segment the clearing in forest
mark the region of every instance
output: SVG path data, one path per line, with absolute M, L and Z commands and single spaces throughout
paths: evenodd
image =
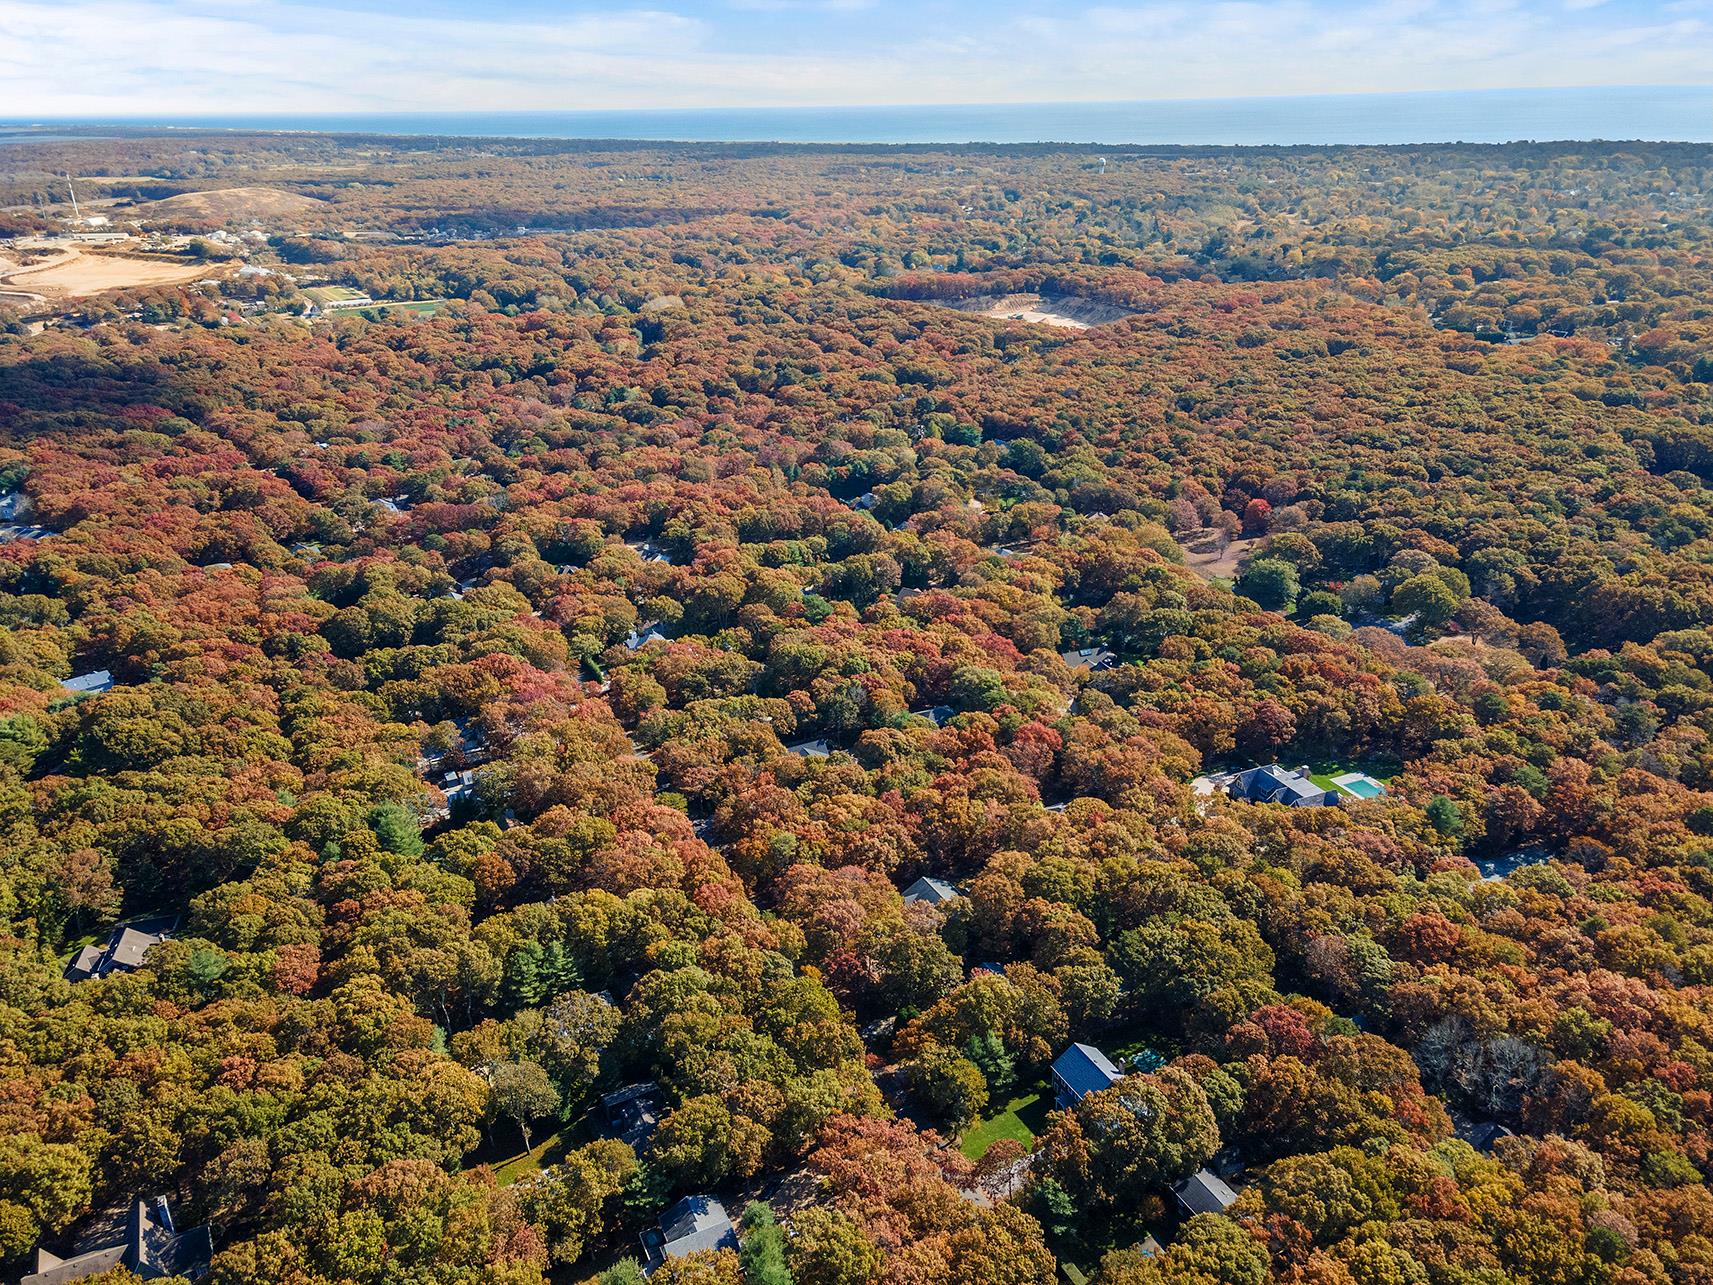
M 78 246 L 64 247 L 56 257 L 38 263 L 18 265 L 0 258 L 0 290 L 40 296 L 47 300 L 82 297 L 112 290 L 184 283 L 218 274 L 229 263 L 169 261 L 90 252 Z
M 235 219 L 277 220 L 302 215 L 326 212 L 330 207 L 326 201 L 279 189 L 264 187 L 237 187 L 184 193 L 133 207 L 126 213 L 150 221 L 224 221 Z
M 941 306 L 998 320 L 1011 320 L 1081 330 L 1121 319 L 1130 314 L 1118 305 L 1073 296 L 1015 293 L 1003 295 L 982 295 L 957 299 L 933 301 Z

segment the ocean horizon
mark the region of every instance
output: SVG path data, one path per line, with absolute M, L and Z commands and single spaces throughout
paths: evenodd
M 1271 146 L 1588 141 L 1713 142 L 1713 86 L 1638 87 L 1461 91 L 1113 102 L 852 107 L 562 111 L 250 113 L 0 119 L 0 144 L 99 138 L 104 130 L 165 129 L 538 139 L 726 143 L 871 144 L 1088 144 L 1100 146 Z

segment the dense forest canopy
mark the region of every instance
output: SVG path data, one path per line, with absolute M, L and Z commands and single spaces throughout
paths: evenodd
M 5 149 L 0 239 L 51 227 L 66 171 L 115 217 L 180 193 L 266 189 L 313 198 L 270 222 L 230 200 L 179 205 L 177 232 L 245 236 L 254 275 L 88 296 L 45 329 L 0 315 L 0 484 L 37 526 L 0 546 L 0 1269 L 13 1277 L 134 1199 L 168 1196 L 179 1228 L 210 1228 L 213 1283 L 636 1281 L 639 1238 L 684 1196 L 717 1196 L 741 1246 L 667 1257 L 652 1278 L 678 1285 L 1046 1285 L 1060 1274 L 1105 1285 L 1707 1285 L 1713 1264 L 1713 147 L 1629 144 L 1324 149 L 788 148 L 143 133 Z M 1226 796 L 1222 773 L 1273 763 L 1366 772 L 1384 793 L 1301 809 Z M 1117 1082 L 1054 1110 L 1051 1066 L 1075 1042 L 1122 1057 Z M 946 306 L 1034 296 L 1089 301 L 1115 320 L 1076 329 Z M 127 924 L 157 931 L 139 966 L 83 977 L 66 962 Z M 648 1085 L 652 1129 L 617 1128 L 604 1096 Z M 1236 1199 L 1202 1212 L 1173 1194 L 1197 1173 L 1218 1173 Z M 327 286 L 362 292 L 377 308 L 313 307 Z

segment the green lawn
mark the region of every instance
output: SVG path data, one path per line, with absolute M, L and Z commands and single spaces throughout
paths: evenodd
M 324 305 L 330 303 L 350 302 L 364 297 L 363 292 L 348 286 L 338 285 L 305 287 L 301 292 L 304 297 L 315 303 Z
M 379 302 L 371 307 L 362 309 L 363 312 L 376 311 L 389 311 L 421 315 L 433 315 L 445 307 L 449 301 L 444 299 L 395 302 Z
M 1045 1126 L 1046 1116 L 1052 1108 L 1052 1101 L 1046 1084 L 1037 1084 L 1012 1099 L 997 1113 L 973 1123 L 960 1137 L 960 1149 L 971 1160 L 979 1159 L 1000 1138 L 1012 1138 L 1031 1149 L 1037 1135 Z
M 1349 797 L 1344 790 L 1334 784 L 1333 778 L 1350 771 L 1361 772 L 1388 786 L 1400 769 L 1396 762 L 1388 760 L 1359 760 L 1352 763 L 1320 762 L 1311 765 L 1310 780 L 1321 789 L 1330 791 L 1342 797 Z
M 492 1162 L 497 1182 L 502 1186 L 508 1186 L 558 1162 L 563 1156 L 567 1148 L 567 1141 L 562 1133 L 554 1133 L 535 1145 L 526 1153 L 519 1153 L 499 1163 Z

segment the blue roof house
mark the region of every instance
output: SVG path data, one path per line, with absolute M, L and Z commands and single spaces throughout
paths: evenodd
M 1089 1045 L 1078 1043 L 1070 1045 L 1052 1065 L 1052 1078 L 1055 1090 L 1055 1101 L 1058 1109 L 1067 1109 L 1089 1093 L 1105 1090 L 1122 1079 L 1124 1074 L 1101 1050 Z

